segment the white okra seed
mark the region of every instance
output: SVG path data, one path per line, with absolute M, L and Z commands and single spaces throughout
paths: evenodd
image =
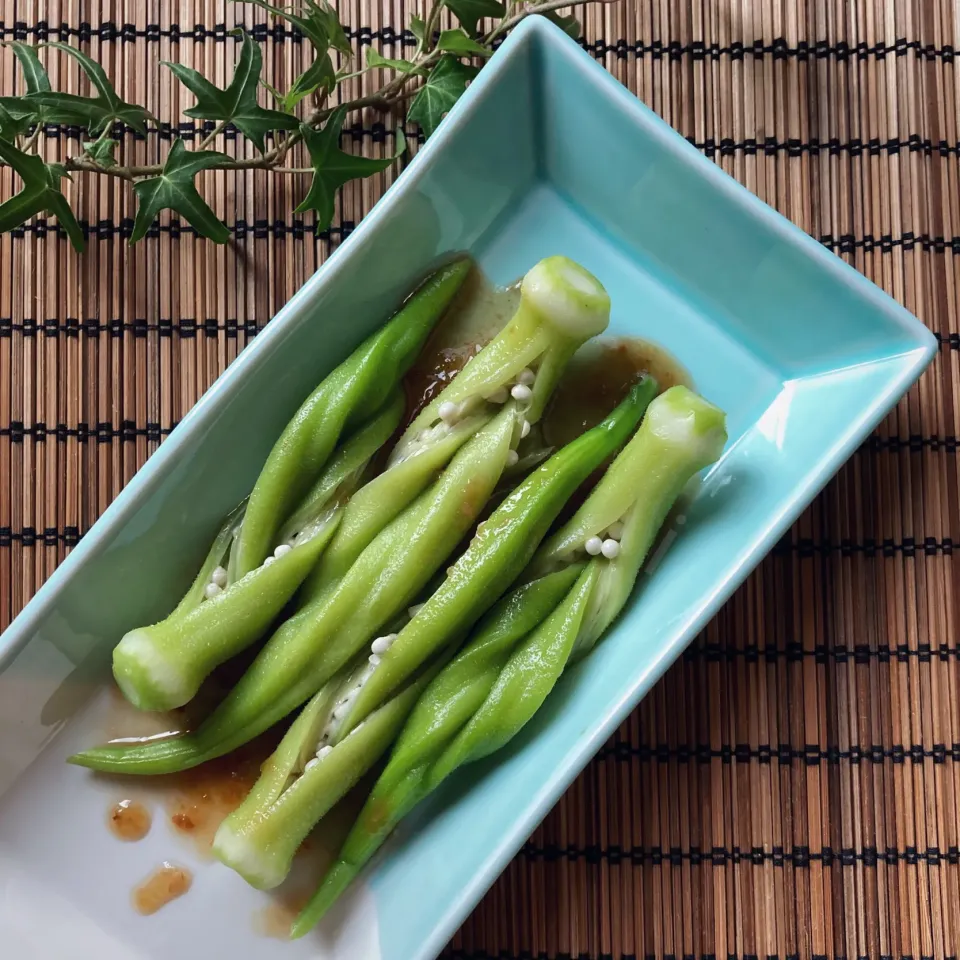
M 213 571 L 211 575 L 211 582 L 222 589 L 226 587 L 228 578 L 227 570 L 221 566 L 217 566 Z
M 596 556 L 600 555 L 603 546 L 603 542 L 600 537 L 595 536 L 588 539 L 585 544 L 585 549 L 589 556 Z
M 521 439 L 526 438 L 529 434 L 531 429 L 531 425 L 528 420 L 524 419 L 521 425 Z
M 319 748 L 316 755 L 317 761 L 321 760 L 331 752 L 333 748 L 329 745 L 324 745 Z
M 443 422 L 449 424 L 455 423 L 459 414 L 459 404 L 449 401 L 445 401 L 438 407 L 438 415 Z
M 607 536 L 615 540 L 619 541 L 623 535 L 624 525 L 621 521 L 617 521 L 610 526 L 607 531 Z
M 387 652 L 397 636 L 396 634 L 390 634 L 385 636 L 379 637 L 374 640 L 371 645 L 371 652 L 375 654 L 381 655 Z
M 517 377 L 518 383 L 523 385 L 530 386 L 535 382 L 535 374 L 528 368 L 523 369 Z
M 510 392 L 512 397 L 516 400 L 521 402 L 530 400 L 532 393 L 530 387 L 522 383 L 517 383 L 512 387 Z
M 319 760 L 316 756 L 309 761 L 305 764 L 304 769 L 304 774 L 313 768 L 319 763 Z
M 603 556 L 608 559 L 614 559 L 620 554 L 620 544 L 617 540 L 611 539 L 605 539 L 602 544 L 601 551 Z
M 381 661 L 381 657 L 376 654 L 371 654 L 368 658 L 368 662 L 374 667 L 379 665 Z
M 506 462 L 507 467 L 511 467 L 517 464 L 519 457 L 517 451 L 514 450 L 510 450 L 507 455 Z
M 413 605 L 408 608 L 408 613 L 411 619 L 416 616 L 425 605 L 424 603 L 423 603 Z
M 274 563 L 276 558 L 273 556 L 268 556 L 263 562 L 262 566 L 266 567 Z
M 204 592 L 204 597 L 207 599 L 212 599 L 222 593 L 222 589 L 216 582 L 211 582 L 206 585 Z

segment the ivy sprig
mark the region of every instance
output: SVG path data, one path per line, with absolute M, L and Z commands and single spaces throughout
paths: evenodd
M 129 182 L 138 202 L 130 243 L 143 238 L 162 209 L 171 209 L 185 219 L 199 235 L 224 244 L 231 235 L 198 191 L 195 177 L 203 170 L 265 169 L 280 175 L 311 176 L 296 212 L 315 211 L 317 231 L 324 231 L 334 219 L 336 193 L 343 184 L 385 171 L 406 152 L 403 129 L 397 128 L 395 154 L 382 159 L 360 157 L 341 151 L 339 141 L 346 116 L 369 107 L 387 114 L 409 99 L 408 122 L 419 125 L 424 138 L 432 135 L 505 35 L 529 14 L 544 14 L 573 37 L 580 36 L 579 22 L 560 10 L 601 0 L 433 0 L 424 18 L 412 16 L 408 26 L 417 43 L 410 57 L 393 60 L 368 47 L 363 66 L 353 67 L 353 52 L 346 32 L 329 0 L 300 0 L 295 7 L 278 6 L 268 0 L 233 0 L 261 8 L 299 32 L 309 44 L 313 57 L 306 69 L 282 92 L 262 81 L 262 50 L 251 37 L 238 28 L 239 49 L 233 77 L 220 89 L 196 69 L 179 63 L 163 62 L 197 101 L 183 112 L 192 119 L 214 123 L 212 129 L 193 150 L 176 136 L 161 164 L 138 166 L 124 163 L 124 144 L 118 137 L 126 127 L 145 134 L 147 121 L 157 122 L 145 107 L 123 100 L 101 65 L 80 49 L 58 41 L 32 46 L 21 41 L 9 41 L 23 78 L 23 92 L 16 96 L 0 96 L 0 165 L 10 166 L 22 182 L 21 190 L 0 202 L 0 232 L 11 230 L 40 214 L 54 214 L 77 250 L 84 249 L 83 232 L 59 184 L 74 173 L 109 176 Z M 54 90 L 37 50 L 55 48 L 77 61 L 97 95 L 88 97 Z M 47 123 L 82 127 L 88 135 L 79 152 L 60 163 L 47 162 L 40 154 L 40 133 Z M 385 80 L 377 92 L 336 104 L 339 84 L 372 70 L 383 70 Z M 229 126 L 255 145 L 258 155 L 235 159 L 211 147 Z M 302 142 L 311 165 L 300 169 L 287 164 L 291 149 Z M 441 30 L 441 15 L 446 8 L 460 26 Z

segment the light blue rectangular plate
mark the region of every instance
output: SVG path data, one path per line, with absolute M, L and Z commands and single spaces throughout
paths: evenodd
M 214 946 L 227 956 L 234 941 L 248 957 L 311 957 L 425 960 L 434 956 L 572 779 L 805 506 L 923 370 L 935 351 L 935 340 L 909 313 L 707 161 L 550 23 L 531 17 L 518 28 L 376 209 L 201 400 L 36 596 L 0 641 L 0 890 L 19 891 L 0 911 L 0 942 L 42 943 L 55 905 L 58 935 L 97 944 L 103 957 L 209 956 Z M 642 579 L 633 602 L 596 652 L 562 681 L 542 712 L 506 752 L 456 778 L 401 828 L 331 925 L 311 940 L 289 945 L 254 937 L 235 917 L 248 892 L 225 868 L 200 864 L 196 891 L 164 910 L 162 925 L 117 909 L 118 888 L 145 872 L 170 838 L 141 853 L 122 851 L 91 824 L 91 776 L 61 760 L 91 737 L 91 712 L 108 679 L 107 654 L 124 630 L 162 615 L 185 585 L 185 559 L 199 558 L 224 513 L 247 493 L 274 439 L 306 393 L 383 319 L 418 277 L 448 251 L 469 249 L 496 283 L 514 279 L 544 255 L 562 253 L 582 263 L 605 283 L 614 303 L 611 330 L 656 340 L 679 358 L 705 396 L 728 411 L 731 441 L 721 462 L 710 472 L 672 548 Z M 60 818 L 41 839 L 23 826 L 46 805 Z M 90 883 L 90 857 L 102 876 Z M 53 940 L 43 957 L 59 957 Z

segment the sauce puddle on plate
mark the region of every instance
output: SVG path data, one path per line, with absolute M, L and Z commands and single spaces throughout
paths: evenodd
M 151 915 L 173 900 L 178 898 L 188 892 L 192 884 L 192 875 L 187 869 L 165 862 L 133 891 L 133 902 L 135 910 L 142 915 Z
M 116 803 L 109 812 L 108 819 L 108 826 L 111 831 L 118 839 L 128 842 L 138 841 L 144 838 L 151 828 L 152 820 L 151 814 L 144 804 L 136 800 L 124 799 Z

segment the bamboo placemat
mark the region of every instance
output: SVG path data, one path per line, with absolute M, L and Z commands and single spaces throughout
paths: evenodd
M 957 42 L 960 10 L 953 0 L 626 0 L 585 14 L 586 47 L 617 77 L 730 173 L 897 298 L 937 333 L 942 347 L 931 369 L 601 753 L 528 843 L 447 950 L 457 960 L 558 958 L 951 957 L 960 949 L 960 677 L 953 536 L 960 528 L 957 464 L 960 244 Z M 134 211 L 127 186 L 86 177 L 79 202 L 90 245 L 82 258 L 43 220 L 0 239 L 0 626 L 5 626 L 204 390 L 362 217 L 389 183 L 391 173 L 347 187 L 335 226 L 318 238 L 291 213 L 305 186 L 294 179 L 248 173 L 202 175 L 202 191 L 235 232 L 233 245 L 218 248 L 165 219 L 142 244 L 127 247 Z M 236 44 L 223 27 L 246 22 L 262 45 L 268 79 L 296 73 L 306 46 L 252 9 L 214 0 L 0 0 L 1 38 L 77 42 L 103 64 L 126 99 L 146 104 L 164 123 L 128 143 L 135 163 L 159 160 L 190 98 L 158 60 L 197 62 L 221 86 L 232 70 Z M 355 43 L 390 53 L 413 39 L 402 30 L 414 8 L 402 0 L 348 0 L 339 9 Z M 375 157 L 392 148 L 392 121 L 371 113 L 345 131 L 346 148 Z M 50 160 L 77 151 L 79 130 L 46 128 L 42 149 Z M 51 76 L 60 89 L 88 92 L 74 62 L 47 55 Z M 0 93 L 19 90 L 11 51 L 0 48 Z M 2 170 L 0 196 L 11 195 L 11 172 Z

